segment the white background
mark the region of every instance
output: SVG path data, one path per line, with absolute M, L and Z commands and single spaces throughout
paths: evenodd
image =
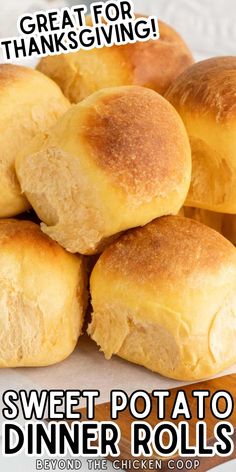
M 176 28 L 181 34 L 186 41 L 193 52 L 196 60 L 203 59 L 210 56 L 217 55 L 236 55 L 236 0 L 135 0 L 136 11 L 140 13 L 153 13 Z M 16 20 L 19 14 L 26 12 L 38 10 L 48 7 L 50 8 L 63 6 L 67 3 L 62 0 L 0 0 L 0 38 L 16 34 Z M 0 456 L 0 472 L 33 472 L 35 469 L 35 461 L 23 456 L 18 456 L 15 458 L 5 459 Z M 236 461 L 234 461 L 214 470 L 225 472 L 232 472 L 236 470 Z M 69 1 L 70 4 L 83 3 L 82 1 Z M 85 472 L 87 469 L 85 462 L 81 471 Z M 108 471 L 114 470 L 108 463 Z

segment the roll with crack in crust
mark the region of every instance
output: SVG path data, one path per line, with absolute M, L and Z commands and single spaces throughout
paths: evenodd
M 40 230 L 39 226 L 31 222 L 11 219 L 0 220 L 0 367 L 20 367 L 47 366 L 61 361 L 71 354 L 75 347 L 81 333 L 86 303 L 86 282 L 84 262 L 82 257 L 69 254 Z
M 41 135 L 26 146 L 16 159 L 16 169 L 21 188 L 39 217 L 43 221 L 42 230 L 68 250 L 85 254 L 91 254 L 99 252 L 119 233 L 130 228 L 145 224 L 159 216 L 177 213 L 184 202 L 189 188 L 191 172 L 191 157 L 189 141 L 183 123 L 173 107 L 160 95 L 149 89 L 131 86 L 105 89 L 94 94 L 71 108 L 46 135 Z
M 193 220 L 177 216 L 170 216 L 158 219 L 141 228 L 131 230 L 116 242 L 109 246 L 100 257 L 93 270 L 90 283 L 93 310 L 92 321 L 88 329 L 90 336 L 100 347 L 108 360 L 114 354 L 170 378 L 182 380 L 199 380 L 214 375 L 236 362 L 236 249 L 232 244 L 215 231 Z

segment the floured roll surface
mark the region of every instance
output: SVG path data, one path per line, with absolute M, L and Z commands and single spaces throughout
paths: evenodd
M 43 221 L 42 230 L 70 251 L 88 254 L 99 252 L 112 237 L 129 228 L 145 224 L 155 218 L 167 214 L 176 214 L 184 202 L 189 188 L 191 169 L 191 157 L 189 141 L 183 123 L 173 107 L 162 97 L 154 91 L 140 87 L 119 87 L 102 90 L 96 93 L 70 109 L 48 133 L 30 143 L 17 158 L 16 168 L 21 187 L 39 217 Z
M 232 244 L 215 231 L 189 218 L 168 216 L 156 220 L 142 228 L 132 230 L 110 246 L 100 257 L 93 270 L 91 277 L 91 290 L 93 311 L 91 323 L 88 330 L 91 337 L 100 347 L 108 360 L 114 354 L 171 378 L 183 380 L 198 380 L 216 374 L 236 361 L 236 250 Z
M 85 292 L 85 272 L 82 257 L 69 254 L 55 242 L 43 233 L 37 225 L 28 221 L 10 220 L 0 220 L 0 367 L 46 366 L 61 361 L 69 355 L 74 349 L 81 333 L 86 299 Z
M 71 102 L 76 103 L 98 90 L 106 87 L 110 87 L 128 85 L 136 85 L 148 87 L 153 89 L 159 93 L 164 94 L 168 87 L 179 74 L 187 67 L 193 63 L 193 58 L 188 48 L 178 33 L 172 28 L 159 20 L 160 39 L 119 46 L 96 48 L 92 50 L 83 50 L 73 53 L 51 56 L 42 58 L 38 66 L 39 70 L 54 80 L 61 88 L 63 92 Z
M 28 209 L 30 205 L 21 193 L 20 187 L 16 177 L 14 166 L 16 154 L 25 146 L 25 144 L 40 132 L 44 131 L 54 123 L 69 107 L 69 103 L 55 83 L 44 75 L 38 72 L 28 68 L 9 64 L 2 64 L 0 67 L 0 217 L 14 216 Z
M 175 107 L 184 121 L 191 142 L 193 164 L 191 185 L 185 205 L 210 210 L 216 212 L 236 214 L 236 57 L 219 57 L 206 60 L 195 64 L 182 73 L 170 87 L 165 96 Z

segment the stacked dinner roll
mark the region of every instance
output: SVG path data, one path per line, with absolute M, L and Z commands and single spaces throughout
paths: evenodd
M 236 120 L 236 57 L 220 57 L 206 60 L 195 64 L 181 74 L 170 87 L 165 96 L 175 107 L 184 121 L 191 143 L 193 167 L 191 184 L 185 205 L 191 209 L 186 209 L 187 216 L 191 216 L 219 230 L 234 243 L 236 242 L 236 142 L 235 138 Z
M 186 197 L 189 188 L 191 173 L 191 156 L 189 142 L 183 123 L 173 107 L 161 96 L 152 90 L 141 87 L 130 86 L 105 89 L 92 95 L 70 109 L 48 133 L 40 135 L 26 146 L 16 159 L 16 171 L 22 190 L 43 223 L 42 230 L 71 252 L 79 252 L 83 254 L 93 254 L 101 251 L 111 239 L 127 229 L 145 224 L 157 217 L 178 212 Z
M 69 103 L 62 93 L 58 86 L 50 79 L 41 73 L 25 67 L 7 64 L 2 64 L 0 67 L 0 152 L 1 156 L 0 163 L 0 217 L 5 217 L 14 216 L 28 209 L 29 205 L 25 197 L 21 193 L 20 187 L 16 177 L 14 166 L 15 157 L 21 148 L 31 139 L 41 131 L 46 131 L 69 107 Z
M 0 223 L 0 307 L 0 367 L 41 366 L 49 365 L 60 361 L 69 355 L 74 349 L 82 329 L 85 304 L 85 276 L 84 263 L 81 256 L 69 254 L 40 230 L 39 226 L 29 221 L 23 221 L 11 219 L 2 219 Z
M 91 276 L 91 291 L 93 311 L 92 319 L 88 332 L 100 347 L 108 360 L 114 354 L 166 376 L 182 380 L 197 380 L 216 374 L 236 361 L 236 250 L 232 244 L 215 231 L 191 219 L 175 216 L 170 216 L 155 220 L 144 227 L 132 230 L 107 248 L 97 262 Z
M 193 58 L 188 48 L 182 39 L 176 31 L 165 23 L 158 21 L 160 34 L 160 40 L 152 40 L 119 46 L 96 48 L 92 50 L 83 50 L 73 53 L 44 57 L 40 62 L 38 66 L 39 70 L 54 80 L 61 88 L 66 97 L 73 103 L 77 103 L 94 92 L 103 88 L 127 85 L 137 85 L 151 88 L 161 94 L 165 92 L 174 79 L 187 67 L 193 63 Z

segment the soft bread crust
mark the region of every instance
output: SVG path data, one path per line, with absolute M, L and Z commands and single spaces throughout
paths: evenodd
M 224 237 L 228 239 L 236 246 L 236 215 L 231 215 L 229 214 L 212 212 L 208 210 L 205 210 L 197 208 L 188 207 L 184 207 L 183 212 L 184 216 L 194 219 L 216 230 L 221 233 Z
M 44 57 L 37 66 L 39 70 L 53 79 L 61 88 L 63 92 L 71 102 L 76 103 L 98 90 L 106 87 L 110 87 L 126 85 L 137 85 L 151 88 L 161 94 L 165 92 L 174 79 L 187 67 L 193 63 L 192 55 L 184 42 L 177 32 L 172 28 L 159 20 L 160 39 L 119 46 L 106 47 L 87 51 L 83 50 L 73 53 L 62 55 Z
M 190 147 L 184 125 L 173 107 L 160 95 L 149 89 L 131 86 L 107 89 L 97 92 L 69 110 L 48 134 L 30 144 L 17 159 L 16 168 L 22 190 L 43 222 L 42 229 L 69 251 L 90 254 L 100 251 L 110 238 L 127 229 L 144 224 L 159 216 L 178 212 L 184 201 L 189 187 L 191 170 L 191 158 Z
M 84 263 L 82 257 L 69 254 L 41 231 L 38 225 L 28 221 L 8 219 L 0 221 L 0 367 L 11 367 L 44 366 L 56 363 L 66 358 L 74 349 L 81 333 L 86 299 L 85 294 L 85 276 Z
M 181 74 L 168 90 L 165 96 L 175 107 L 181 116 L 184 122 L 189 135 L 192 150 L 193 168 L 191 185 L 185 205 L 217 212 L 236 214 L 236 57 L 219 57 L 206 60 L 195 64 Z
M 57 118 L 63 114 L 70 107 L 69 103 L 55 83 L 41 73 L 25 67 L 7 64 L 2 64 L 0 67 L 0 153 L 1 157 L 0 162 L 0 217 L 13 216 L 24 211 L 29 208 L 29 204 L 26 199 L 21 193 L 20 187 L 15 174 L 14 163 L 16 155 L 26 142 L 32 138 L 39 132 L 44 131 L 50 126 L 56 122 Z
M 131 362 L 142 365 L 165 376 L 182 380 L 198 380 L 216 374 L 236 361 L 236 250 L 232 244 L 212 229 L 188 218 L 171 216 L 158 219 L 141 228 L 130 231 L 116 242 L 110 245 L 100 257 L 93 270 L 90 284 L 93 310 L 92 321 L 88 329 L 90 335 L 100 347 L 108 360 L 114 353 Z

